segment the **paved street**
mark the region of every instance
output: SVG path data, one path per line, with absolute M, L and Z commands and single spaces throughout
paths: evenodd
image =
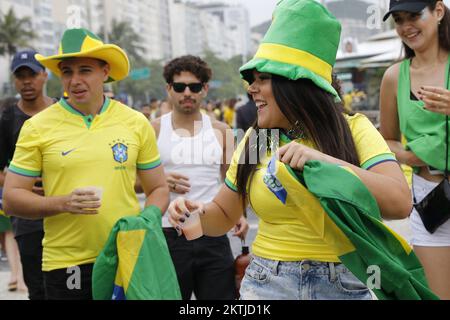
M 6 262 L 0 262 L 0 300 L 26 300 L 28 295 L 21 293 L 11 293 L 7 291 L 7 284 L 9 279 L 9 275 L 8 266 Z M 399 221 L 387 222 L 387 223 L 392 229 L 400 234 L 404 237 L 409 241 L 411 237 L 411 233 L 408 219 L 403 221 Z M 247 245 L 251 245 L 256 235 L 258 219 L 252 214 L 250 214 L 249 217 L 250 229 L 249 233 L 247 237 Z M 239 239 L 230 236 L 230 240 L 234 256 L 240 255 L 241 250 L 241 243 Z
M 4 261 L 0 261 L 0 300 L 27 300 L 27 294 L 26 294 L 19 292 L 8 292 L 7 288 L 9 280 L 9 270 L 8 263 Z

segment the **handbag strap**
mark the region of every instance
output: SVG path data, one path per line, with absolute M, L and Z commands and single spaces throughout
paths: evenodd
M 449 156 L 449 117 L 447 114 L 446 119 L 446 159 L 445 176 L 446 180 L 448 180 L 449 174 L 448 166 Z

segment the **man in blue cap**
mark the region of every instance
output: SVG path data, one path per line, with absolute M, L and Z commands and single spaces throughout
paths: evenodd
M 20 97 L 19 101 L 15 105 L 6 106 L 0 119 L 0 187 L 3 187 L 4 175 L 3 169 L 8 166 L 13 156 L 17 140 L 21 129 L 24 122 L 47 107 L 54 103 L 53 99 L 47 97 L 44 93 L 44 87 L 48 76 L 45 69 L 35 58 L 36 52 L 32 50 L 20 51 L 14 56 L 11 67 L 16 90 Z M 13 217 L 11 220 L 15 237 L 19 248 L 25 283 L 28 288 L 30 300 L 45 300 L 42 269 L 42 241 L 44 234 L 43 229 L 42 220 L 32 221 Z M 37 193 L 43 193 L 40 179 L 37 179 L 34 190 Z

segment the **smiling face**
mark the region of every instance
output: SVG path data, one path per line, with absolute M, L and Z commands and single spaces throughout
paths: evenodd
M 60 63 L 59 67 L 61 71 L 61 78 L 64 90 L 68 93 L 70 103 L 76 106 L 87 107 L 101 105 L 103 100 L 103 84 L 108 79 L 110 67 L 105 63 L 96 59 L 86 58 L 75 58 L 73 59 L 65 60 Z
M 280 128 L 288 130 L 292 126 L 288 120 L 281 111 L 275 99 L 272 88 L 272 75 L 268 73 L 261 73 L 255 70 L 253 73 L 254 81 L 249 87 L 248 92 L 252 97 L 258 109 L 258 127 L 266 129 Z
M 410 48 L 415 51 L 421 51 L 429 47 L 433 41 L 438 41 L 438 27 L 439 21 L 443 19 L 444 12 L 443 3 L 437 2 L 435 10 L 432 11 L 427 7 L 419 13 L 401 12 L 397 12 L 393 13 L 393 18 L 395 22 L 396 31 L 404 43 Z

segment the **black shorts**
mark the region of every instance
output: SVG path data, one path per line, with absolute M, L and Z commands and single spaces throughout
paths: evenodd
M 231 249 L 228 237 L 226 235 L 221 237 L 210 237 L 204 236 L 196 240 L 191 241 L 187 241 L 184 236 L 178 237 L 176 230 L 172 228 L 164 228 L 164 232 L 177 275 L 183 300 L 190 300 L 193 292 L 197 300 L 233 300 L 237 299 L 235 282 L 234 259 Z
M 72 268 L 64 269 L 60 269 L 48 272 L 44 272 L 44 281 L 46 298 L 49 300 L 92 300 L 92 276 L 93 264 L 88 264 L 86 265 L 76 266 Z

